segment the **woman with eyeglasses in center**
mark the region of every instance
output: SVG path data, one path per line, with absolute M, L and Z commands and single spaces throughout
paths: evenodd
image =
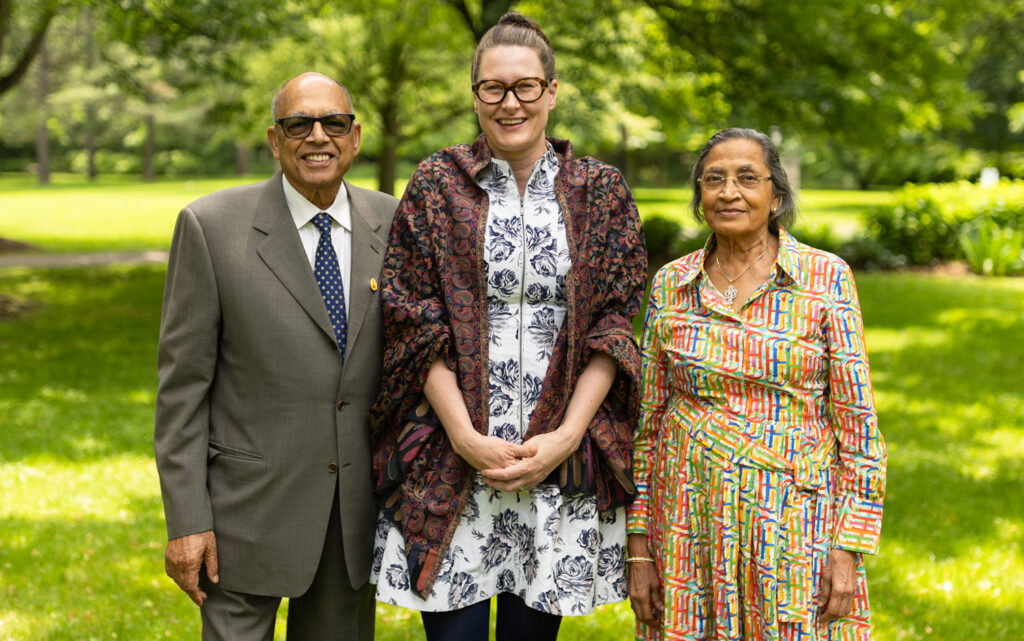
M 804 641 L 866 641 L 871 635 L 863 557 L 878 550 L 885 482 L 886 451 L 873 401 L 861 314 L 851 270 L 840 258 L 798 242 L 785 231 L 795 216 L 795 196 L 772 141 L 760 131 L 736 128 L 715 133 L 704 146 L 693 169 L 691 210 L 712 231 L 705 248 L 663 266 L 653 279 L 643 334 L 643 400 L 635 450 L 638 496 L 629 509 L 627 566 L 631 605 L 638 619 L 637 638 L 649 640 L 686 639 Z
M 497 600 L 497 639 L 556 639 L 562 615 L 587 615 L 598 605 L 626 599 L 624 507 L 632 497 L 631 447 L 639 400 L 639 350 L 630 324 L 640 305 L 646 278 L 646 255 L 639 217 L 630 192 L 618 170 L 592 159 L 575 157 L 570 142 L 545 137 L 548 115 L 555 107 L 558 84 L 552 47 L 535 22 L 517 13 L 508 13 L 480 40 L 472 64 L 473 105 L 483 132 L 472 145 L 448 147 L 420 163 L 399 205 L 382 271 L 386 348 L 382 389 L 372 414 L 375 471 L 382 508 L 374 561 L 378 600 L 421 611 L 428 641 L 488 639 L 490 600 Z

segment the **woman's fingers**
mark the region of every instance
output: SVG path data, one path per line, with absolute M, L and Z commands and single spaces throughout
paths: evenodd
M 818 600 L 819 614 L 818 619 L 823 622 L 829 622 L 847 616 L 852 610 L 856 594 L 857 582 L 857 557 L 855 553 L 845 550 L 833 549 L 829 553 L 822 576 L 821 592 Z
M 628 589 L 631 605 L 637 619 L 648 625 L 659 626 L 663 604 L 661 584 L 655 564 L 650 562 L 627 563 Z

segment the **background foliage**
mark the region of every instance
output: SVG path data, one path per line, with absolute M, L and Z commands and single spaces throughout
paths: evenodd
M 337 76 L 351 88 L 365 132 L 365 156 L 377 161 L 379 186 L 390 191 L 402 161 L 414 162 L 433 150 L 477 134 L 468 87 L 468 66 L 476 38 L 503 12 L 512 7 L 536 18 L 549 34 L 557 52 L 561 87 L 551 133 L 572 138 L 578 149 L 597 154 L 623 168 L 631 182 L 670 184 L 686 173 L 692 151 L 714 130 L 734 124 L 774 131 L 786 154 L 799 161 L 808 184 L 861 186 L 974 177 L 983 165 L 997 166 L 1005 175 L 1024 176 L 1024 41 L 1013 36 L 1024 26 L 1024 0 L 886 0 L 810 0 L 796 4 L 761 0 L 584 0 L 562 4 L 504 0 L 354 0 L 341 6 L 321 0 L 195 0 L 185 3 L 168 0 L 1 0 L 0 19 L 0 169 L 51 168 L 95 173 L 140 172 L 146 175 L 266 170 L 272 163 L 264 150 L 269 98 L 285 78 L 312 67 Z M 39 43 L 31 38 L 45 25 Z

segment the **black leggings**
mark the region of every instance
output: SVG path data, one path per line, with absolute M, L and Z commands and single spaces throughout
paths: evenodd
M 562 616 L 545 613 L 529 608 L 519 597 L 506 593 L 497 595 L 496 641 L 556 641 Z M 427 641 L 488 641 L 489 634 L 490 599 L 453 611 L 421 613 Z

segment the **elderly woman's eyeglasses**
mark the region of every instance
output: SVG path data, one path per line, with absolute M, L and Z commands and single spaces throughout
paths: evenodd
M 728 180 L 732 180 L 741 188 L 747 190 L 754 190 L 758 188 L 762 182 L 771 181 L 771 176 L 759 176 L 755 174 L 744 173 L 736 176 L 727 176 L 720 174 L 706 174 L 697 180 L 703 187 L 710 191 L 717 191 L 723 188 Z
M 518 101 L 524 103 L 530 103 L 539 99 L 549 85 L 548 81 L 538 77 L 520 78 L 509 85 L 497 80 L 481 80 L 472 85 L 473 92 L 481 101 L 487 104 L 497 104 L 503 102 L 508 92 L 512 91 Z
M 278 119 L 273 121 L 279 126 L 286 137 L 294 139 L 302 139 L 307 137 L 312 133 L 315 123 L 319 122 L 327 136 L 334 137 L 343 137 L 351 131 L 355 116 L 351 113 L 333 113 L 321 117 L 299 116 L 291 116 Z

